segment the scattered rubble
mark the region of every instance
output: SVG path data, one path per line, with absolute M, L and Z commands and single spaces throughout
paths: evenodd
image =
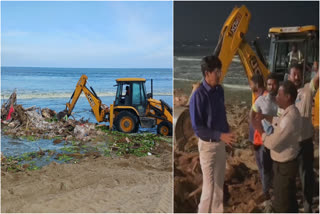
M 33 136 L 37 138 L 41 138 L 50 139 L 58 136 L 62 138 L 68 138 L 72 137 L 82 141 L 90 141 L 92 137 L 98 130 L 95 129 L 95 125 L 88 123 L 84 124 L 83 121 L 79 121 L 71 119 L 66 120 L 62 119 L 58 120 L 56 112 L 48 108 L 41 109 L 36 107 L 24 108 L 16 103 L 17 96 L 15 91 L 10 97 L 7 102 L 4 103 L 1 108 L 2 109 L 1 114 L 2 130 L 5 135 L 9 135 L 15 137 L 29 136 Z M 14 107 L 14 111 L 10 120 L 6 120 L 7 114 L 8 116 L 10 106 Z M 87 137 L 90 133 L 91 138 Z M 83 130 L 80 133 L 79 130 Z
M 159 136 L 151 133 L 145 133 L 127 134 L 119 132 L 110 131 L 105 124 L 97 125 L 84 120 L 74 120 L 70 118 L 65 119 L 64 117 L 58 119 L 58 114 L 54 111 L 48 108 L 41 109 L 34 106 L 29 108 L 24 108 L 16 102 L 17 96 L 14 91 L 9 100 L 2 105 L 1 120 L 2 125 L 1 130 L 2 134 L 11 136 L 13 138 L 19 138 L 31 141 L 46 139 L 51 139 L 54 145 L 59 144 L 59 149 L 55 151 L 49 150 L 41 150 L 40 147 L 38 153 L 33 152 L 13 157 L 7 157 L 1 156 L 2 162 L 1 161 L 2 170 L 8 171 L 34 170 L 40 168 L 33 162 L 52 162 L 52 159 L 62 162 L 72 162 L 78 159 L 87 157 L 112 156 L 123 156 L 131 154 L 137 156 L 150 156 L 154 155 L 158 156 L 163 153 L 172 151 L 172 137 Z M 10 108 L 14 107 L 14 111 L 10 120 L 6 120 Z M 31 161 L 27 163 L 24 161 Z
M 73 132 L 77 139 L 85 139 L 83 140 L 88 141 L 90 138 L 90 133 L 95 132 L 95 125 L 93 124 L 83 124 L 79 125 L 76 125 Z
M 48 108 L 45 108 L 41 110 L 41 113 L 43 117 L 47 119 L 51 119 L 54 118 L 57 114 L 55 111 Z
M 8 100 L 5 102 L 3 104 L 1 108 L 1 120 L 7 120 L 7 117 L 10 111 L 10 109 L 11 107 L 16 105 L 16 91 L 14 91 L 10 96 Z
M 186 95 L 184 93 L 182 89 L 174 89 L 174 106 L 183 106 L 187 105 L 187 104 L 189 97 Z

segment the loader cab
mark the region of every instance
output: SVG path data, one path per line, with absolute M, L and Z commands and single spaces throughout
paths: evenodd
M 139 113 L 139 115 L 144 115 L 146 110 L 147 102 L 147 97 L 146 93 L 145 82 L 146 80 L 142 78 L 121 78 L 116 80 L 117 84 L 117 90 L 115 100 L 115 106 L 123 106 L 123 107 L 127 106 L 134 107 Z
M 271 41 L 270 46 L 268 61 L 268 65 L 270 72 L 275 72 L 279 77 L 281 81 L 286 79 L 288 74 L 290 65 L 294 63 L 298 63 L 303 65 L 303 83 L 310 81 L 310 80 L 314 74 L 312 72 L 312 68 L 314 61 L 318 62 L 319 40 L 318 42 L 319 34 L 318 29 L 314 26 L 303 26 L 301 27 L 281 27 L 271 28 L 269 31 L 269 37 Z M 294 57 L 292 57 L 292 49 L 296 49 Z

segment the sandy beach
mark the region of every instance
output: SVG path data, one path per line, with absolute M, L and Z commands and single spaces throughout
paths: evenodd
M 78 212 L 137 212 L 141 213 L 154 212 L 172 212 L 172 204 L 173 200 L 172 195 L 173 188 L 172 181 L 171 152 L 167 152 L 159 157 L 151 156 L 140 158 L 132 156 L 127 158 L 121 157 L 112 158 L 110 157 L 88 157 L 75 164 L 62 164 L 52 163 L 39 170 L 19 172 L 14 173 L 10 172 L 2 172 L 1 192 L 2 196 L 2 201 L 1 212 L 12 212 L 16 213 L 25 212 Z

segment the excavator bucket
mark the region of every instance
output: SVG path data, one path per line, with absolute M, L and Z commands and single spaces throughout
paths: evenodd
M 174 138 L 175 142 L 174 143 L 175 147 L 175 151 L 185 151 L 185 148 L 189 141 L 195 138 L 196 138 L 196 136 L 192 128 L 191 120 L 189 110 L 189 104 L 190 98 L 196 89 L 199 87 L 200 83 L 195 83 L 197 84 L 193 84 L 193 89 L 190 96 L 188 101 L 187 106 L 175 108 L 174 115 L 176 119 L 174 125 L 175 123 L 174 130 Z
M 61 111 L 57 114 L 57 119 L 59 120 L 65 117 L 66 115 L 67 117 L 68 111 L 66 108 L 65 110 Z
M 175 146 L 174 150 L 177 151 L 183 151 L 187 150 L 185 148 L 188 143 L 190 139 L 196 137 L 192 128 L 190 116 L 188 107 L 178 107 L 180 108 L 175 108 L 175 114 L 173 115 L 177 116 L 177 120 L 175 122 L 175 128 L 174 126 L 175 134 L 175 140 L 174 144 Z

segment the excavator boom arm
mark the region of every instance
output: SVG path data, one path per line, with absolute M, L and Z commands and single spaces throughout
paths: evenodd
M 232 61 L 234 55 L 238 54 L 243 65 L 248 79 L 249 81 L 255 73 L 261 74 L 265 81 L 269 72 L 269 71 L 257 55 L 250 46 L 245 40 L 244 36 L 247 32 L 251 14 L 245 6 L 241 6 L 240 8 L 235 7 L 226 21 L 222 29 L 219 40 L 218 44 L 214 52 L 218 56 L 222 63 L 222 74 L 220 80 L 222 82 Z
M 238 53 L 244 67 L 248 80 L 249 81 L 254 74 L 259 74 L 263 76 L 264 82 L 266 82 L 267 77 L 270 72 L 269 71 L 252 49 L 248 43 L 243 40 L 243 41 L 240 45 L 239 50 L 238 48 Z M 253 102 L 256 98 L 254 93 L 252 93 L 252 100 Z
M 248 10 L 245 6 L 239 8 L 235 7 L 227 19 L 222 28 L 219 39 L 218 44 L 215 49 L 213 54 L 219 57 L 222 63 L 222 72 L 220 82 L 222 82 L 225 76 L 234 56 L 237 52 L 243 40 L 244 35 L 247 33 L 249 23 L 251 16 L 250 12 Z
M 243 65 L 247 76 L 248 80 L 250 80 L 254 73 L 258 73 L 262 74 L 265 81 L 269 72 L 266 67 L 247 42 L 246 42 L 244 37 L 248 30 L 249 22 L 251 18 L 251 15 L 247 8 L 244 5 L 240 7 L 235 7 L 225 22 L 222 28 L 219 38 L 218 43 L 212 55 L 218 56 L 222 63 L 220 82 L 221 84 L 235 55 L 238 54 Z M 200 84 L 199 83 L 194 85 L 190 98 Z M 252 96 L 254 99 L 254 94 Z
M 94 91 L 92 92 L 86 87 L 87 79 L 88 79 L 86 75 L 82 75 L 77 84 L 74 92 L 70 99 L 70 101 L 66 104 L 67 114 L 69 116 L 70 116 L 82 92 L 84 93 L 92 109 L 97 121 L 101 122 L 105 121 L 105 116 L 108 111 L 104 109 L 102 109 L 102 105 L 101 101 L 97 96 Z
M 240 45 L 238 52 L 240 59 L 245 69 L 246 74 L 249 80 L 255 74 L 259 74 L 263 76 L 263 77 L 265 81 L 269 73 L 269 71 L 256 54 L 247 42 L 243 41 Z
M 70 116 L 82 92 L 82 91 L 86 84 L 87 78 L 87 76 L 83 74 L 77 83 L 76 88 L 73 93 L 69 101 L 66 105 L 67 113 L 68 116 Z

